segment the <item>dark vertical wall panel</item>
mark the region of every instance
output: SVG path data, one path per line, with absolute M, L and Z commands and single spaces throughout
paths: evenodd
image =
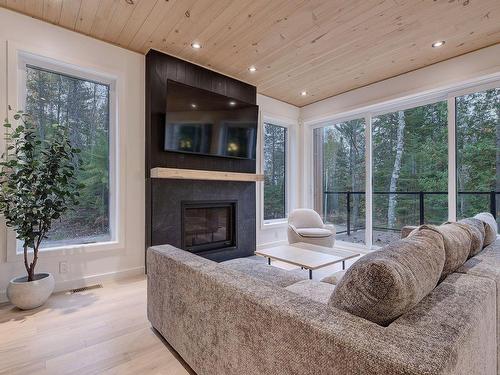
M 157 213 L 170 208 L 160 206 L 166 202 L 163 197 L 170 194 L 176 185 L 174 180 L 170 183 L 154 183 L 150 177 L 150 168 L 159 167 L 253 173 L 257 172 L 255 160 L 236 159 L 168 152 L 163 150 L 164 126 L 168 86 L 167 81 L 171 80 L 231 97 L 252 104 L 256 104 L 256 87 L 248 84 L 151 49 L 146 56 L 146 153 L 145 157 L 146 167 L 146 246 L 162 243 L 169 240 L 161 235 L 161 231 L 155 234 L 154 227 L 159 228 L 163 225 L 159 221 L 162 216 L 157 214 L 153 217 L 152 205 L 156 205 L 153 211 Z M 255 184 L 251 184 L 250 191 L 245 189 L 246 198 L 255 201 Z M 255 241 L 244 246 L 245 250 L 252 252 L 255 248 Z M 255 234 L 255 225 L 250 230 L 248 219 L 245 224 L 247 230 Z M 252 216 L 251 221 L 255 224 L 255 210 L 251 210 L 247 213 Z

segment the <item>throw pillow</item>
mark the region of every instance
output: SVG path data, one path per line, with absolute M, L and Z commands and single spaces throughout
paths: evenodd
M 472 239 L 469 233 L 461 224 L 455 223 L 446 223 L 439 226 L 427 225 L 423 225 L 419 228 L 432 230 L 442 235 L 444 241 L 445 261 L 441 276 L 441 280 L 442 280 L 452 273 L 465 263 L 468 258 L 470 252 Z
M 426 229 L 414 231 L 411 236 L 388 245 L 361 258 L 348 269 L 337 285 L 329 301 L 329 305 L 338 308 L 376 323 L 385 326 L 414 307 L 423 298 L 434 289 L 438 282 L 445 262 L 445 255 L 443 238 L 438 232 Z
M 319 281 L 331 284 L 335 285 L 338 284 L 341 279 L 345 274 L 347 272 L 344 270 L 340 270 L 342 271 L 337 271 L 330 275 L 325 277 Z
M 481 220 L 473 218 L 467 218 L 458 221 L 458 223 L 464 225 L 465 229 L 468 230 L 471 237 L 471 246 L 469 254 L 469 258 L 476 255 L 483 249 L 483 245 L 485 236 L 485 228 L 483 223 Z
M 484 223 L 485 233 L 484 246 L 488 246 L 495 241 L 498 233 L 497 224 L 495 219 L 491 213 L 484 212 L 478 214 L 473 217 L 480 220 Z

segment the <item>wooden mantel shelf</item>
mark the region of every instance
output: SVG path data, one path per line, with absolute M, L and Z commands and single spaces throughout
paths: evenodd
M 168 168 L 162 168 L 158 167 L 151 169 L 151 178 L 181 179 L 202 180 L 238 181 L 255 182 L 264 181 L 264 175 L 260 174 L 245 173 L 214 171 Z

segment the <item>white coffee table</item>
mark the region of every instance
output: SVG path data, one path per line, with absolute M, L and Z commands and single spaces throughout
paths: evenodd
M 301 267 L 309 271 L 309 279 L 312 279 L 312 271 L 321 268 L 334 264 L 342 262 L 342 268 L 345 269 L 345 261 L 359 256 L 359 253 L 331 248 L 329 248 L 300 242 L 288 245 L 283 245 L 261 250 L 254 251 L 256 255 L 267 257 L 269 266 L 272 259 L 281 261 Z

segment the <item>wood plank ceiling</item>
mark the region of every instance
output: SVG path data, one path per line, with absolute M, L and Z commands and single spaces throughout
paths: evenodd
M 200 0 L 0 0 L 0 6 L 142 53 L 154 48 L 256 85 L 259 93 L 296 105 L 301 106 L 347 91 L 500 42 L 500 0 Z M 446 40 L 445 46 L 432 49 L 431 44 L 437 40 Z M 190 46 L 193 41 L 199 42 L 203 48 L 196 50 Z M 247 69 L 253 65 L 257 69 L 253 74 Z M 299 95 L 305 89 L 307 96 Z

